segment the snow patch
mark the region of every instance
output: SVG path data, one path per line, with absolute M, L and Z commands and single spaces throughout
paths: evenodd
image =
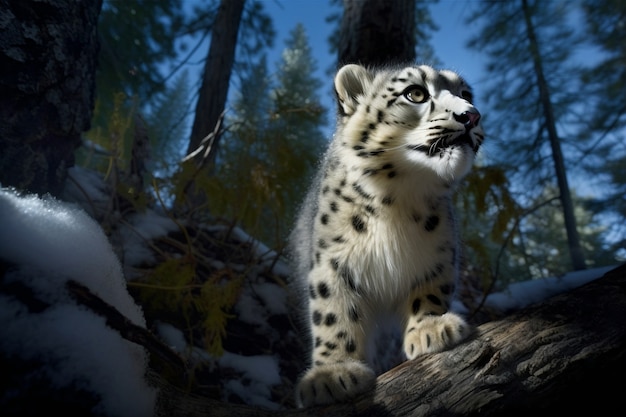
M 144 315 L 127 291 L 120 264 L 100 226 L 79 207 L 50 198 L 39 198 L 33 195 L 22 197 L 12 190 L 0 189 L 0 259 L 19 265 L 27 265 L 38 269 L 45 274 L 33 274 L 29 276 L 23 276 L 24 284 L 33 289 L 37 294 L 54 299 L 63 296 L 65 282 L 70 279 L 82 283 L 102 299 L 115 307 L 135 324 L 145 326 Z
M 585 284 L 603 276 L 607 272 L 617 267 L 618 265 L 607 266 L 579 271 L 575 271 L 559 276 L 514 283 L 510 284 L 504 291 L 490 294 L 486 297 L 485 305 L 500 311 L 509 311 L 523 308 L 531 304 L 539 302 L 553 296 L 570 290 Z
M 120 244 L 123 249 L 124 264 L 130 266 L 138 266 L 144 263 L 149 264 L 153 264 L 155 260 L 154 252 L 148 243 L 152 239 L 166 235 L 170 232 L 177 230 L 179 228 L 173 220 L 148 208 L 144 213 L 135 214 L 130 218 L 129 222 L 122 227 L 119 238 Z
M 79 305 L 68 295 L 65 285 L 69 279 L 81 283 L 136 324 L 145 328 L 144 315 L 127 291 L 120 264 L 102 230 L 85 212 L 71 204 L 60 202 L 50 197 L 20 196 L 11 189 L 0 189 L 0 260 L 8 266 L 3 279 L 4 283 L 28 288 L 37 302 L 37 309 L 22 295 L 11 292 L 0 294 L 0 349 L 5 357 L 42 363 L 37 372 L 55 387 L 83 387 L 93 393 L 99 401 L 93 412 L 98 414 L 112 416 L 154 416 L 157 391 L 148 385 L 144 377 L 147 367 L 147 355 L 143 348 L 127 341 L 105 324 L 105 319 Z M 11 400 L 10 396 L 20 393 L 0 393 L 0 404 Z

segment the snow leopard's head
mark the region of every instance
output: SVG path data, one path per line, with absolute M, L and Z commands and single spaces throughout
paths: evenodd
M 422 171 L 427 168 L 446 181 L 451 182 L 463 177 L 469 170 L 484 138 L 480 113 L 472 103 L 473 98 L 471 89 L 465 81 L 454 72 L 447 70 L 438 71 L 428 66 L 410 66 L 398 68 L 368 69 L 362 66 L 350 64 L 341 68 L 334 79 L 340 113 L 339 128 L 346 143 L 355 151 L 357 157 L 368 159 L 379 157 L 381 162 L 394 163 Z

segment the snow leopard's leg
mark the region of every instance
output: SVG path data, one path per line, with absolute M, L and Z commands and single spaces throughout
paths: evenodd
M 356 297 L 352 299 L 344 294 L 335 293 L 335 287 L 320 279 L 310 286 L 311 333 L 313 338 L 312 355 L 312 365 L 299 381 L 296 392 L 296 401 L 300 407 L 344 401 L 372 388 L 375 382 L 375 375 L 372 369 L 365 364 L 366 332 L 367 328 L 364 307 L 358 304 Z
M 408 359 L 413 359 L 419 355 L 425 353 L 442 351 L 457 344 L 468 336 L 471 331 L 470 325 L 460 316 L 448 310 L 453 288 L 452 283 L 447 281 L 441 281 L 437 283 L 433 282 L 416 288 L 412 291 L 405 308 L 405 320 L 406 324 L 403 343 L 404 351 Z

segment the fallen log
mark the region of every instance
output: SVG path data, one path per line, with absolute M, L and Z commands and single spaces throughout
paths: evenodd
M 626 409 L 624 390 L 626 378 L 626 265 L 622 265 L 590 283 L 514 313 L 504 319 L 480 325 L 468 341 L 446 352 L 426 355 L 403 363 L 380 376 L 374 389 L 347 403 L 297 410 L 273 411 L 216 401 L 187 393 L 155 375 L 161 389 L 160 414 L 170 416 L 323 416 L 500 416 L 553 415 L 588 415 L 599 416 L 622 415 Z M 159 356 L 171 359 L 154 338 L 143 335 L 132 339 Z M 99 314 L 108 315 L 107 306 L 92 301 L 82 304 L 99 310 Z M 76 298 L 93 297 L 77 287 L 69 288 Z M 124 337 L 138 332 L 118 330 Z M 114 323 L 124 326 L 123 320 L 108 321 Z

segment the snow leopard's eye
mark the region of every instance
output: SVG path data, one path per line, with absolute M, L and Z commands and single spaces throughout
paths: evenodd
M 419 85 L 413 85 L 406 88 L 403 93 L 404 97 L 411 102 L 416 103 L 423 103 L 427 101 L 430 97 L 428 91 L 423 87 Z
M 467 101 L 471 104 L 473 101 L 473 95 L 470 91 L 464 90 L 461 93 L 461 97 Z

